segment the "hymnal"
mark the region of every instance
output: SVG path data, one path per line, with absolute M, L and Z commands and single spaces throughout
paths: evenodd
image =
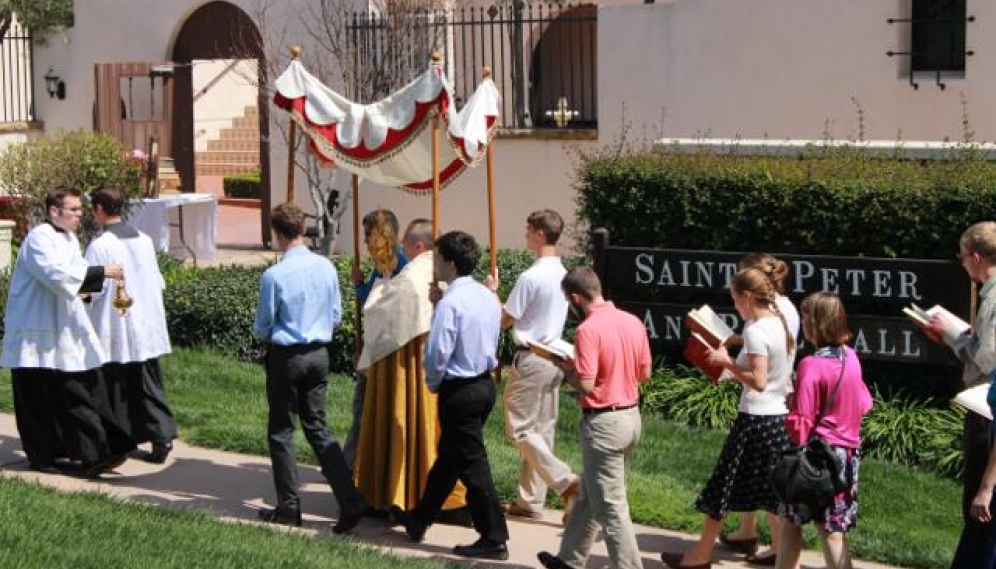
M 708 359 L 709 355 L 714 349 L 703 336 L 696 332 L 692 332 L 686 343 L 682 354 L 684 358 L 697 368 L 710 379 L 711 382 L 716 383 L 720 378 L 724 370 L 722 366 L 709 363 Z
M 548 343 L 545 343 L 528 340 L 527 345 L 532 352 L 546 359 L 551 360 L 556 359 L 565 360 L 574 358 L 574 345 L 561 339 L 558 339 Z
M 902 309 L 902 312 L 909 317 L 912 322 L 922 329 L 926 330 L 930 330 L 930 321 L 936 315 L 940 315 L 944 325 L 943 330 L 943 335 L 945 339 L 953 341 L 970 329 L 970 325 L 940 305 L 936 305 L 926 310 L 923 309 L 915 304 L 909 306 Z
M 694 332 L 698 333 L 707 344 L 713 348 L 717 348 L 724 344 L 730 337 L 734 335 L 734 332 L 719 315 L 714 312 L 712 308 L 707 305 L 703 305 L 696 309 L 692 309 L 687 315 L 685 321 L 686 326 Z

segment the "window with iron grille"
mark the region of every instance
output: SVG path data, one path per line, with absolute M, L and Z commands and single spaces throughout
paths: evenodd
M 966 59 L 966 0 L 912 0 L 912 34 L 911 65 L 912 71 L 941 71 L 964 72 Z
M 16 19 L 0 21 L 0 123 L 11 123 L 30 122 L 36 120 L 34 110 L 33 73 L 33 65 L 31 37 L 27 30 L 20 26 Z

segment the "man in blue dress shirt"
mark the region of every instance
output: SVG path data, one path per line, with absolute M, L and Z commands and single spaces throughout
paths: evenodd
M 266 270 L 261 278 L 260 297 L 253 328 L 255 336 L 266 346 L 267 398 L 269 407 L 268 438 L 277 499 L 277 507 L 258 511 L 260 519 L 267 522 L 300 526 L 301 512 L 298 494 L 298 475 L 293 441 L 294 427 L 293 417 L 297 414 L 306 438 L 318 458 L 322 472 L 331 487 L 339 506 L 340 514 L 333 533 L 345 533 L 357 525 L 365 508 L 364 500 L 353 483 L 340 446 L 325 423 L 325 404 L 329 363 L 328 349 L 334 330 L 341 323 L 341 307 L 337 273 L 330 260 L 311 252 L 303 243 L 305 220 L 304 212 L 294 203 L 284 203 L 273 209 L 271 220 L 279 248 L 285 252 L 280 262 Z
M 427 387 L 438 394 L 438 412 L 441 428 L 437 458 L 428 474 L 425 491 L 416 507 L 410 513 L 395 507 L 390 511 L 413 541 L 421 541 L 427 528 L 433 523 L 459 479 L 466 487 L 468 504 L 479 539 L 474 544 L 454 546 L 453 553 L 462 556 L 504 560 L 508 558 L 508 531 L 494 485 L 483 436 L 483 427 L 495 403 L 497 390 L 490 372 L 497 366 L 496 351 L 500 330 L 501 306 L 495 294 L 469 276 L 477 265 L 481 252 L 473 237 L 461 231 L 453 231 L 440 236 L 435 243 L 434 266 L 435 277 L 449 284 L 435 308 L 424 356 Z

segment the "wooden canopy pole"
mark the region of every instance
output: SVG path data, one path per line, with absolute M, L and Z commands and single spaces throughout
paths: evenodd
M 291 116 L 288 134 L 288 166 L 287 175 L 286 202 L 294 202 L 295 196 L 295 155 L 296 151 L 297 127 L 295 120 Z M 296 45 L 291 47 L 292 60 L 298 60 L 302 51 L 302 47 Z
M 432 211 L 433 241 L 439 236 L 439 200 L 440 186 L 439 163 L 439 150 L 440 120 L 439 113 L 437 108 L 433 118 L 432 131 L 432 173 L 433 177 L 432 188 Z M 442 55 L 435 51 L 431 56 L 431 65 L 438 68 L 442 66 Z
M 489 140 L 486 152 L 486 161 L 489 231 L 490 261 L 490 270 L 491 274 L 497 277 L 497 259 L 496 236 L 495 204 L 493 171 L 493 141 Z M 482 72 L 482 79 L 489 79 L 493 72 L 489 66 L 484 66 Z
M 352 184 L 353 212 L 353 267 L 360 267 L 361 260 L 360 253 L 360 235 L 359 178 L 357 174 L 353 173 L 351 178 Z M 355 321 L 354 348 L 358 356 L 362 346 L 362 338 L 363 334 L 362 319 L 362 305 L 358 296 L 354 298 Z

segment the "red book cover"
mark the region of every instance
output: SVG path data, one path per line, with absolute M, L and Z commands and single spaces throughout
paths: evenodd
M 682 354 L 685 359 L 695 367 L 701 371 L 709 378 L 712 383 L 716 383 L 724 370 L 722 366 L 712 364 L 708 362 L 708 357 L 712 349 L 701 337 L 696 334 L 692 334 L 687 340 Z

